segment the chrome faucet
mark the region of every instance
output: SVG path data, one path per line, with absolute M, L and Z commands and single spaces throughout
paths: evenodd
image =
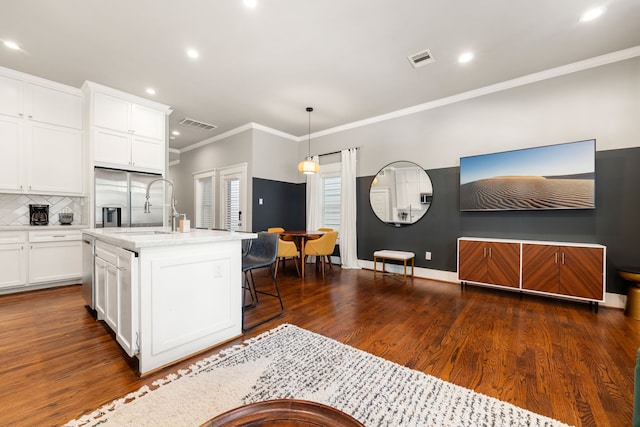
M 146 194 L 146 200 L 144 206 L 144 213 L 150 213 L 150 205 L 151 207 L 150 198 L 150 189 L 153 183 L 159 181 L 163 181 L 168 183 L 171 187 L 171 229 L 173 233 L 177 230 L 176 225 L 179 214 L 175 206 L 175 191 L 174 184 L 170 180 L 163 178 L 157 178 L 150 182 L 147 187 Z

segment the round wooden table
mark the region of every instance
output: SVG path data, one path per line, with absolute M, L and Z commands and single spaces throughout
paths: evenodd
M 200 427 L 282 426 L 291 427 L 295 426 L 304 427 L 316 426 L 329 427 L 365 427 L 361 423 L 351 416 L 332 407 L 315 402 L 292 399 L 279 399 L 277 400 L 264 401 L 242 406 L 231 410 L 217 416 L 204 423 Z

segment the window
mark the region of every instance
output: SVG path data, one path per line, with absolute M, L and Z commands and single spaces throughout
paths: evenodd
M 226 181 L 225 192 L 225 201 L 226 211 L 224 228 L 231 231 L 235 231 L 239 230 L 241 225 L 240 194 L 240 180 L 235 178 Z
M 333 228 L 336 231 L 340 231 L 341 197 L 341 163 L 331 163 L 333 164 L 322 165 L 319 177 L 321 181 L 320 187 L 320 198 L 321 202 L 319 206 L 319 216 L 321 227 Z
M 215 222 L 215 208 L 214 204 L 215 196 L 215 171 L 211 171 L 209 172 L 199 173 L 194 175 L 194 185 L 195 217 L 194 226 L 197 228 L 203 228 L 210 229 L 214 228 Z

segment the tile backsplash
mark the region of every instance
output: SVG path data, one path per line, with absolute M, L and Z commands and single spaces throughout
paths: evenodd
M 83 224 L 82 214 L 85 198 L 81 197 L 55 196 L 15 194 L 0 194 L 0 226 L 25 226 L 30 224 L 29 211 L 29 204 L 49 204 L 49 225 L 59 225 L 58 213 L 63 212 L 74 212 L 73 224 Z

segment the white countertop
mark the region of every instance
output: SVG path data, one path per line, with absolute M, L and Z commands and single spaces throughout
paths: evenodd
M 156 227 L 138 227 L 134 228 L 105 228 L 87 229 L 83 230 L 83 234 L 94 237 L 105 242 L 127 249 L 134 251 L 147 247 L 156 247 L 175 246 L 191 244 L 220 242 L 234 240 L 252 239 L 258 236 L 254 233 L 221 231 L 215 230 L 209 230 L 193 229 L 189 232 L 184 233 L 178 232 L 171 232 L 170 228 Z
M 0 231 L 40 231 L 63 230 L 73 230 L 86 229 L 90 226 L 80 224 L 62 225 L 56 224 L 54 225 L 38 226 L 26 225 L 0 226 Z

